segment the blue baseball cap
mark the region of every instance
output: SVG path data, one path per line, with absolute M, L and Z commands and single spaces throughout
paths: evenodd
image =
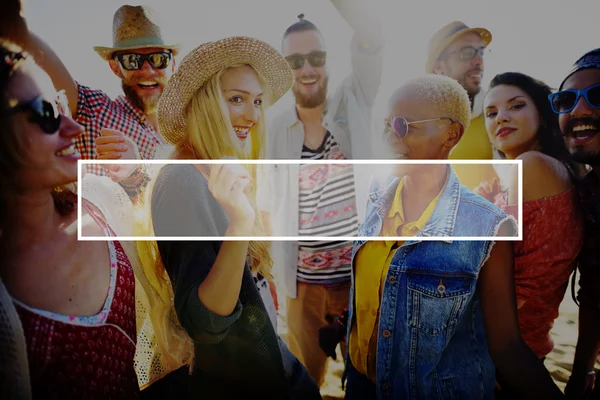
M 567 79 L 575 73 L 582 70 L 587 69 L 600 69 L 600 48 L 597 48 L 588 52 L 576 61 L 571 70 L 561 83 L 559 90 L 562 90 L 563 86 Z

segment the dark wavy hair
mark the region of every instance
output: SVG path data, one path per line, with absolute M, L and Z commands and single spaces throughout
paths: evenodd
M 552 89 L 543 82 L 525 74 L 516 72 L 506 72 L 495 76 L 492 80 L 489 87 L 491 89 L 500 85 L 509 85 L 518 87 L 526 93 L 532 100 L 538 112 L 540 124 L 536 137 L 540 146 L 540 151 L 545 154 L 558 160 L 563 163 L 573 178 L 578 179 L 583 175 L 583 167 L 572 160 L 569 152 L 565 145 L 563 136 L 560 130 L 557 114 L 553 112 L 548 97 L 552 93 Z M 501 157 L 505 158 L 505 154 L 496 149 Z

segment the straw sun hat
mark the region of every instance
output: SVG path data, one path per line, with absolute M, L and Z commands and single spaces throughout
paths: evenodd
M 103 59 L 107 60 L 111 58 L 111 55 L 118 51 L 146 48 L 159 48 L 171 50 L 174 56 L 179 52 L 179 45 L 175 44 L 166 44 L 160 27 L 158 17 L 152 8 L 145 6 L 136 6 L 124 5 L 115 12 L 113 20 L 113 47 L 95 46 L 94 49 Z
M 185 110 L 195 92 L 200 88 L 215 74 L 221 70 L 236 64 L 247 64 L 253 66 L 263 78 L 267 87 L 263 88 L 267 100 L 271 105 L 284 95 L 291 87 L 293 83 L 293 74 L 286 60 L 278 51 L 268 44 L 260 40 L 248 37 L 231 37 L 216 41 L 203 44 L 193 50 L 183 59 L 175 73 L 171 77 L 160 98 L 158 108 L 158 116 L 160 132 L 169 143 L 175 144 L 184 136 L 186 131 Z

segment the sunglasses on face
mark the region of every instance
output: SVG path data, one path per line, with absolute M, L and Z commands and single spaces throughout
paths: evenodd
M 31 113 L 29 121 L 36 124 L 47 134 L 54 134 L 59 130 L 62 120 L 62 115 L 70 116 L 70 112 L 67 99 L 63 90 L 57 94 L 57 99 L 54 103 L 44 99 L 42 95 L 36 97 L 32 100 L 25 103 L 19 104 L 11 108 L 11 113 L 27 112 Z
M 446 117 L 442 117 L 430 119 L 408 122 L 405 118 L 400 116 L 397 116 L 391 119 L 387 118 L 385 120 L 385 133 L 389 133 L 391 130 L 399 139 L 403 139 L 407 136 L 409 127 L 410 125 L 428 122 L 434 121 L 447 120 L 445 119 L 456 122 L 450 118 Z
M 325 65 L 326 61 L 326 52 L 320 51 L 314 51 L 305 55 L 295 54 L 285 57 L 288 63 L 293 70 L 299 69 L 303 67 L 306 59 L 312 67 L 321 67 Z
M 117 54 L 115 57 L 120 63 L 125 70 L 137 70 L 141 69 L 145 61 L 147 61 L 153 69 L 163 69 L 169 66 L 172 56 L 170 52 L 156 52 L 158 53 L 142 54 L 133 53 Z
M 589 106 L 596 109 L 600 109 L 600 84 L 594 85 L 581 90 L 570 89 L 557 92 L 548 96 L 553 110 L 557 114 L 564 114 L 573 110 L 582 96 L 585 99 Z
M 485 53 L 490 51 L 484 47 L 477 48 L 470 46 L 468 46 L 448 53 L 446 54 L 449 55 L 455 53 L 459 53 L 459 58 L 464 61 L 469 61 L 474 59 L 478 53 L 483 59 Z

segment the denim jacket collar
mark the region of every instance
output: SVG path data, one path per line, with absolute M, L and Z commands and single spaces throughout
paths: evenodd
M 435 207 L 432 215 L 421 231 L 417 235 L 417 237 L 433 237 L 437 236 L 448 237 L 453 235 L 459 203 L 460 189 L 460 182 L 452 168 L 448 165 L 448 179 L 445 187 Z M 397 190 L 397 187 L 400 182 L 401 178 L 394 178 L 385 189 L 378 190 L 369 194 L 369 198 L 373 203 L 375 212 L 377 213 L 381 221 L 383 221 Z

